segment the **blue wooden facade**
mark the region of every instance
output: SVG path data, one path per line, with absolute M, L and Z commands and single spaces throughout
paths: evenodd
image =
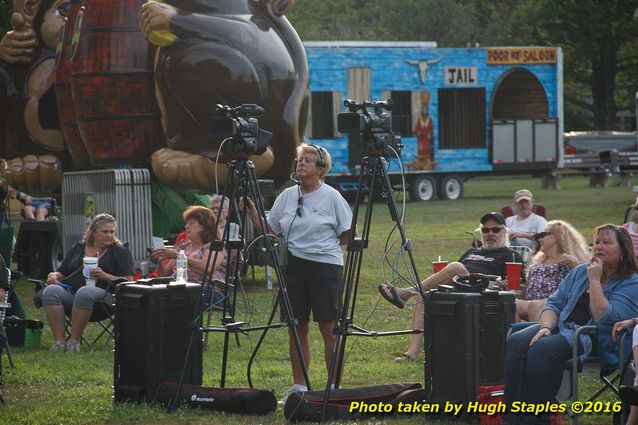
M 432 166 L 421 169 L 436 173 L 465 172 L 489 172 L 497 168 L 518 168 L 536 163 L 556 166 L 562 160 L 562 54 L 559 48 L 437 48 L 435 43 L 419 42 L 394 43 L 376 42 L 309 42 L 305 44 L 309 66 L 311 95 L 335 93 L 333 113 L 345 112 L 342 101 L 355 93 L 364 93 L 365 99 L 376 100 L 383 99 L 390 94 L 407 94 L 403 100 L 411 106 L 402 136 L 404 162 L 411 163 L 419 154 L 414 126 L 420 108 L 427 108 L 431 119 L 431 147 L 427 150 Z M 331 176 L 350 173 L 347 135 L 338 133 L 318 135 L 313 126 L 318 124 L 310 117 L 305 139 L 327 148 L 333 157 Z M 468 110 L 456 115 L 454 127 L 450 129 L 442 142 L 441 114 L 449 107 L 439 104 L 442 93 L 450 93 L 450 102 L 454 102 L 455 93 L 467 93 L 455 90 L 445 92 L 441 89 L 475 89 L 479 100 Z M 547 139 L 539 139 L 544 133 L 535 129 L 537 124 L 552 123 Z M 513 122 L 512 132 L 497 132 L 492 126 Z M 532 126 L 527 135 L 516 125 L 525 120 L 531 120 Z M 526 140 L 535 137 L 536 146 L 528 149 L 523 146 Z M 456 130 L 465 133 L 466 142 L 457 142 Z M 317 102 L 311 100 L 310 116 L 317 114 Z M 398 164 L 393 164 L 390 171 L 398 171 Z M 463 116 L 479 114 L 468 119 Z M 465 104 L 462 99 L 456 106 Z

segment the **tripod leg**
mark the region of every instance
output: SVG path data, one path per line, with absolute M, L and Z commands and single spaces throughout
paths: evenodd
M 247 375 L 248 383 L 250 388 L 254 388 L 251 375 L 252 369 L 252 365 L 259 349 L 265 338 L 266 334 L 269 329 L 270 328 L 266 327 L 260 336 L 254 348 L 250 358 L 248 362 L 247 371 Z M 278 308 L 279 301 L 281 293 L 278 294 L 275 300 L 275 303 L 268 320 L 267 325 L 271 325 L 273 321 Z

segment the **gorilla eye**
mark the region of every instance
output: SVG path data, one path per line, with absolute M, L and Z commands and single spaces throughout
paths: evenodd
M 63 2 L 57 9 L 57 14 L 62 17 L 66 17 L 68 15 L 68 11 L 70 7 L 70 2 Z

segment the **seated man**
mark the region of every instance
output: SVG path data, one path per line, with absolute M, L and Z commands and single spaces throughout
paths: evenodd
M 534 235 L 544 231 L 547 223 L 546 219 L 541 216 L 534 213 L 533 210 L 534 202 L 532 193 L 526 189 L 521 189 L 515 193 L 514 197 L 516 205 L 517 214 L 506 219 L 506 225 L 512 246 L 524 246 L 530 248 L 533 253 L 536 249 L 536 243 L 534 239 Z
M 483 244 L 481 248 L 471 248 L 456 262 L 452 262 L 439 272 L 433 274 L 421 283 L 421 290 L 425 292 L 442 284 L 450 284 L 456 275 L 468 275 L 472 273 L 479 273 L 489 275 L 497 275 L 504 279 L 506 286 L 506 262 L 514 260 L 523 263 L 519 253 L 507 247 L 507 239 L 505 227 L 505 218 L 501 213 L 491 212 L 482 216 L 480 220 L 480 226 Z M 420 293 L 414 288 L 396 288 L 390 285 L 380 285 L 379 290 L 382 296 L 397 307 L 402 308 L 408 299 Z M 396 358 L 396 362 L 418 359 L 423 334 L 413 334 L 407 352 Z M 412 321 L 412 329 L 423 329 L 424 311 L 423 303 L 419 302 L 414 310 Z

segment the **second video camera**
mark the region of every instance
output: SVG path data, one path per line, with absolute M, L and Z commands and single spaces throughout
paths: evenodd
M 264 130 L 260 129 L 257 117 L 263 115 L 265 109 L 255 104 L 243 104 L 237 107 L 233 107 L 226 105 L 218 104 L 211 122 L 211 132 L 213 136 L 226 138 L 231 137 L 230 151 L 236 153 L 240 153 L 260 155 L 265 152 L 272 137 L 272 133 Z
M 387 112 L 392 110 L 393 104 L 391 100 L 373 102 L 366 100 L 359 102 L 349 99 L 345 99 L 344 104 L 350 112 L 338 113 L 338 131 L 342 133 L 357 133 L 361 136 L 365 151 L 382 151 L 384 156 L 389 157 L 399 157 L 403 146 L 400 141 L 400 136 L 396 135 L 392 132 L 392 122 L 391 115 Z M 372 112 L 367 108 L 373 108 Z

